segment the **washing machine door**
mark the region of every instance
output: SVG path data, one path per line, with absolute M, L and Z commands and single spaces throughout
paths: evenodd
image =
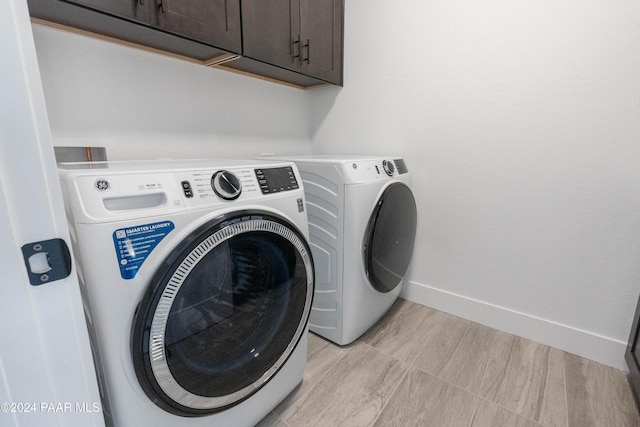
M 198 229 L 174 250 L 157 272 L 134 317 L 132 336 L 132 353 L 137 377 L 146 394 L 159 406 L 169 412 L 185 416 L 205 415 L 233 406 L 253 394 L 271 379 L 289 358 L 306 329 L 312 301 L 314 275 L 311 254 L 305 239 L 296 227 L 281 217 L 259 211 L 243 211 L 219 218 Z
M 403 183 L 397 181 L 386 188 L 377 203 L 369 220 L 364 239 L 364 259 L 366 274 L 372 286 L 381 293 L 391 292 L 403 279 L 411 259 L 415 242 L 417 219 L 417 211 L 414 197 L 409 187 Z

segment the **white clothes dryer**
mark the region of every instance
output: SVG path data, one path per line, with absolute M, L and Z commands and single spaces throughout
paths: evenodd
M 113 162 L 60 165 L 60 177 L 71 227 L 73 245 L 108 426 L 194 427 L 211 426 L 254 426 L 301 382 L 306 362 L 307 324 L 313 295 L 314 275 L 301 179 L 293 162 L 182 161 L 178 162 Z
M 411 259 L 416 235 L 417 211 L 409 174 L 404 159 L 396 157 L 319 156 L 282 157 L 278 159 L 296 162 L 302 177 L 306 198 L 311 248 L 314 258 L 316 274 L 316 287 L 309 325 L 310 330 L 340 345 L 348 345 L 368 330 L 391 307 L 400 293 L 403 279 Z

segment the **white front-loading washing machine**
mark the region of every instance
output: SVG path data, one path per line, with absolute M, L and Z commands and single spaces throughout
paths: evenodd
M 60 165 L 60 177 L 70 222 L 74 250 L 97 367 L 107 424 L 118 426 L 188 427 L 211 426 L 254 426 L 301 382 L 306 361 L 307 327 L 314 289 L 314 273 L 311 253 L 307 242 L 308 230 L 301 178 L 293 162 L 179 161 L 173 162 L 113 162 Z
M 310 330 L 340 345 L 351 343 L 369 329 L 391 307 L 400 293 L 403 280 L 412 256 L 416 233 L 417 211 L 409 174 L 404 159 L 396 157 L 317 156 L 282 157 L 278 159 L 295 162 L 301 174 L 305 190 L 310 234 L 310 242 L 316 269 L 316 289 L 309 324 Z

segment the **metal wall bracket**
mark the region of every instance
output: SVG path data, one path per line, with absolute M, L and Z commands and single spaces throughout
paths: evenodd
M 36 286 L 65 278 L 70 275 L 72 264 L 70 252 L 66 243 L 63 239 L 54 239 L 26 244 L 21 248 L 29 278 L 30 284 Z

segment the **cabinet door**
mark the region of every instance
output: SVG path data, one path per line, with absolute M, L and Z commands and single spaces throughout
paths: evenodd
M 240 0 L 154 0 L 156 5 L 155 14 L 157 25 L 161 29 L 236 53 L 241 53 L 242 45 L 240 17 Z
M 300 47 L 299 36 L 300 32 L 299 13 L 299 0 L 242 0 L 243 46 L 243 55 L 251 58 L 256 59 L 291 70 L 299 71 L 300 67 L 299 59 Z
M 68 2 L 111 14 L 136 20 L 147 22 L 149 18 L 149 11 L 147 3 L 152 0 L 65 0 Z
M 343 0 L 300 0 L 300 15 L 301 71 L 306 74 L 335 84 L 342 85 L 343 53 Z

